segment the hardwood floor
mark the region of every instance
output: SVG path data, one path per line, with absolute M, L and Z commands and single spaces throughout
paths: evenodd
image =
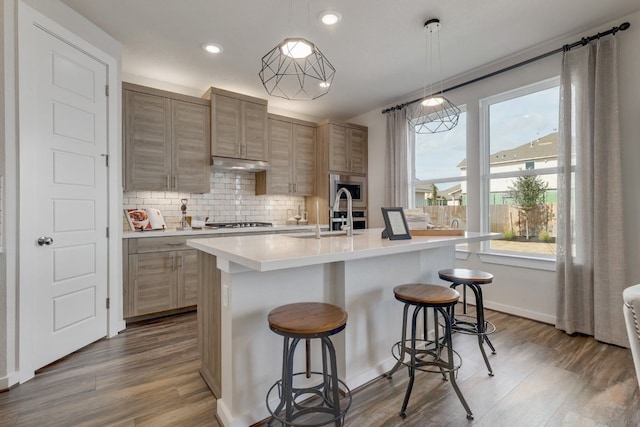
M 0 395 L 0 426 L 120 426 L 218 426 L 215 420 L 216 402 L 198 372 L 199 366 L 196 337 L 196 316 L 193 312 L 135 325 L 127 329 L 116 337 L 99 341 L 39 371 L 35 378 Z
M 498 353 L 489 357 L 495 373 L 494 377 L 488 376 L 474 336 L 454 335 L 454 346 L 464 359 L 457 381 L 476 418 L 470 422 L 451 387 L 439 374 L 418 373 L 405 420 L 398 416 L 407 381 L 406 370 L 399 370 L 391 379 L 379 378 L 355 391 L 346 422 L 351 426 L 640 426 L 640 394 L 629 350 L 600 343 L 589 337 L 570 337 L 552 326 L 488 310 L 488 318 L 498 326 L 498 331 L 491 337 Z M 99 341 L 41 370 L 34 379 L 0 395 L 0 426 L 218 426 L 215 417 L 215 400 L 198 374 L 195 312 L 133 325 L 115 338 Z

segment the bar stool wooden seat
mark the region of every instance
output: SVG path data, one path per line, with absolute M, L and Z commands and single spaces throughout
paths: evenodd
M 446 373 L 450 374 L 449 379 L 455 391 L 467 414 L 467 419 L 473 419 L 473 415 L 456 382 L 456 374 L 462 363 L 460 357 L 453 349 L 451 336 L 452 318 L 454 308 L 459 299 L 460 295 L 456 290 L 442 286 L 417 283 L 396 286 L 393 291 L 396 299 L 404 304 L 404 310 L 401 340 L 392 347 L 392 353 L 399 362 L 385 375 L 389 378 L 400 365 L 408 366 L 409 380 L 400 414 L 404 418 L 414 383 L 416 370 L 439 373 L 443 374 L 443 379 L 447 380 Z M 427 324 L 427 312 L 429 308 L 433 309 L 434 329 L 434 338 L 429 340 Z M 406 338 L 407 318 L 409 307 L 414 307 L 411 322 L 411 339 Z M 418 338 L 418 316 L 422 311 L 422 338 Z M 440 338 L 440 327 L 443 327 L 444 334 Z M 405 361 L 405 355 L 409 355 L 409 360 Z
M 273 309 L 268 315 L 268 322 L 271 330 L 284 337 L 282 372 L 282 377 L 272 386 L 267 394 L 267 407 L 271 415 L 267 425 L 271 426 L 275 420 L 286 426 L 321 426 L 334 423 L 336 427 L 343 426 L 346 413 L 351 404 L 351 393 L 345 383 L 338 378 L 337 364 L 334 346 L 329 337 L 342 331 L 346 326 L 348 315 L 341 307 L 325 303 L 305 302 L 284 305 Z M 322 351 L 322 372 L 311 372 L 309 366 L 309 339 L 320 339 Z M 305 372 L 293 372 L 295 350 L 301 338 L 307 341 L 307 367 Z M 279 401 L 273 410 L 269 404 L 274 401 Z M 341 406 L 340 393 L 345 395 L 344 402 Z
M 496 331 L 495 325 L 485 319 L 481 285 L 492 283 L 494 276 L 491 274 L 483 271 L 458 268 L 453 269 L 445 269 L 438 272 L 440 278 L 451 283 L 450 287 L 455 290 L 459 285 L 463 285 L 463 311 L 462 315 L 456 315 L 453 321 L 453 331 L 462 333 L 476 335 L 481 352 L 490 376 L 494 375 L 483 345 L 486 342 L 494 355 L 496 351 L 488 336 Z M 475 295 L 476 313 L 475 319 L 467 315 L 466 292 L 466 287 L 469 287 Z

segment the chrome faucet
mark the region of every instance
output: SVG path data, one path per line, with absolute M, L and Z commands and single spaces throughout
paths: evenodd
M 353 236 L 353 224 L 352 201 L 352 195 L 346 188 L 342 187 L 337 191 L 333 208 L 333 212 L 336 212 L 339 208 L 340 200 L 343 193 L 347 195 L 347 226 L 342 226 L 342 230 L 346 229 L 346 236 Z

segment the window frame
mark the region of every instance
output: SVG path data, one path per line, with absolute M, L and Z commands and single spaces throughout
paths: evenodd
M 468 174 L 453 176 L 441 177 L 425 180 L 418 180 L 416 176 L 416 157 L 415 152 L 418 143 L 414 142 L 414 148 L 411 154 L 411 175 L 410 179 L 411 187 L 411 208 L 416 208 L 415 192 L 417 186 L 423 184 L 438 184 L 449 183 L 453 184 L 460 183 L 463 181 L 468 181 Z M 464 133 L 465 137 L 465 158 L 468 160 L 467 140 L 468 126 L 467 126 Z M 467 109 L 466 104 L 456 106 L 460 109 L 460 114 L 467 114 Z M 413 132 L 410 128 L 408 132 Z M 468 216 L 468 209 L 467 214 Z
M 491 179 L 510 178 L 524 176 L 558 174 L 559 167 L 553 167 L 538 169 L 527 169 L 504 172 L 497 172 L 491 173 L 490 156 L 490 106 L 495 104 L 549 89 L 560 85 L 560 75 L 546 79 L 497 94 L 488 96 L 479 100 L 479 110 L 480 114 L 479 125 L 480 156 L 479 160 L 480 178 L 480 228 L 482 232 L 490 232 L 490 205 Z M 491 241 L 483 241 L 480 246 L 480 257 L 483 262 L 519 266 L 547 270 L 555 270 L 556 255 L 513 251 L 502 251 L 491 248 Z

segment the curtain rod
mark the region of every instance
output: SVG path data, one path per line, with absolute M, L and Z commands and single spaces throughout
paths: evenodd
M 570 50 L 573 48 L 586 45 L 592 41 L 611 34 L 611 35 L 615 34 L 619 31 L 625 31 L 630 27 L 630 23 L 625 22 L 620 25 L 602 33 L 598 33 L 588 37 L 584 37 L 578 41 L 570 44 L 566 44 L 559 48 L 547 52 L 537 56 L 515 64 L 487 74 L 470 80 L 444 89 L 439 92 L 443 93 L 457 89 L 500 74 L 542 59 L 560 52 L 565 52 Z M 423 99 L 423 97 L 382 110 L 383 114 L 396 110 L 399 110 L 407 106 L 417 102 Z

